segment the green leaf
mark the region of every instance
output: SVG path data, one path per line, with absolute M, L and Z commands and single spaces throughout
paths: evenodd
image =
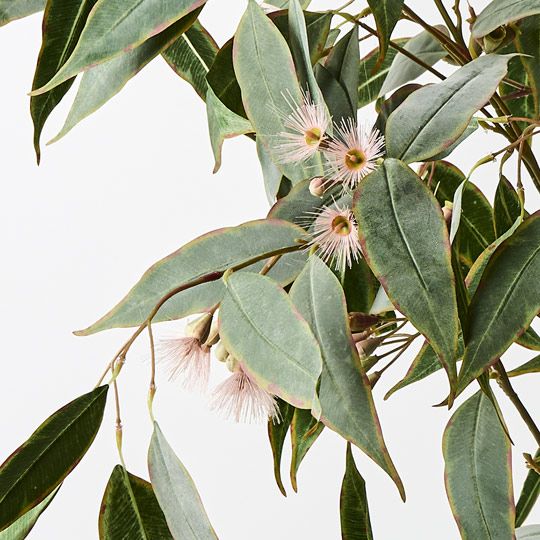
M 66 62 L 72 53 L 82 32 L 90 12 L 97 0 L 76 0 L 69 2 L 64 2 L 60 0 L 51 0 L 47 2 L 43 19 L 42 43 L 31 88 L 36 89 L 42 86 L 53 77 Z M 75 79 L 69 78 L 64 83 L 44 94 L 37 96 L 32 96 L 30 102 L 30 110 L 34 126 L 34 147 L 38 164 L 41 156 L 40 139 L 43 128 L 48 117 L 69 90 Z
M 74 400 L 57 411 L 38 427 L 28 440 L 14 452 L 0 467 L 0 506 L 2 510 L 0 517 L 0 531 L 6 528 L 46 498 L 68 475 L 80 461 L 92 443 L 101 425 L 108 389 L 106 384 Z
M 379 40 L 379 64 L 383 61 L 386 54 L 393 30 L 401 16 L 401 12 L 404 4 L 404 0 L 368 0 L 368 4 L 374 16 L 378 32 Z
M 105 490 L 101 506 L 99 518 L 99 540 L 123 540 L 128 538 L 132 540 L 173 540 L 162 510 L 159 505 L 150 483 L 126 471 L 121 465 L 117 465 L 113 470 Z
M 296 309 L 288 295 L 273 281 L 265 276 L 247 272 L 232 274 L 227 280 L 227 290 L 219 311 L 220 335 L 226 348 L 242 365 L 261 387 L 298 408 L 312 409 L 317 417 L 319 409 L 316 387 L 321 371 L 322 364 L 319 346 L 309 326 Z
M 292 56 L 283 36 L 254 0 L 250 0 L 247 10 L 241 20 L 234 39 L 233 52 L 234 69 L 242 92 L 242 99 L 247 114 L 261 141 L 284 176 L 290 179 L 293 184 L 317 174 L 311 165 L 316 162 L 312 160 L 303 165 L 299 164 L 281 164 L 275 145 L 275 139 L 282 133 L 287 131 L 284 124 L 286 118 L 292 111 L 291 107 L 301 106 L 302 95 L 295 71 Z
M 458 139 L 451 144 L 451 145 L 441 152 L 432 157 L 431 161 L 443 160 L 449 156 L 453 151 L 478 129 L 479 125 L 478 121 L 474 116 L 469 123 L 465 130 Z
M 284 443 L 286 437 L 294 414 L 297 409 L 277 397 L 277 404 L 279 412 L 280 421 L 278 423 L 271 418 L 268 422 L 268 435 L 272 451 L 274 468 L 274 476 L 279 489 L 284 496 L 286 496 L 286 491 L 282 481 L 281 468 L 281 460 Z
M 23 18 L 43 10 L 46 4 L 46 0 L 0 0 L 0 27 L 5 25 L 15 20 Z
M 193 480 L 165 438 L 158 424 L 154 422 L 154 429 L 148 453 L 148 464 L 151 481 L 158 501 L 173 537 L 184 540 L 216 540 L 217 536 L 209 520 Z
M 348 442 L 346 456 L 346 471 L 343 479 L 340 498 L 340 512 L 342 540 L 373 540 L 365 482 L 357 469 L 352 452 L 350 443 Z
M 399 52 L 395 57 L 378 95 L 382 96 L 403 85 L 404 84 L 414 80 L 425 72 L 425 68 L 420 65 Z M 404 49 L 413 54 L 427 65 L 432 66 L 445 57 L 447 53 L 438 40 L 434 38 L 430 32 L 425 31 L 410 39 L 404 46 Z M 448 30 L 443 25 L 434 25 L 436 29 L 443 34 L 448 35 Z
M 205 28 L 197 21 L 171 45 L 161 53 L 163 57 L 176 74 L 189 83 L 203 100 L 206 99 L 208 85 L 206 79 L 207 74 L 216 57 L 218 51 L 218 47 L 214 40 Z
M 532 525 L 528 526 L 522 527 L 516 530 L 516 540 L 540 540 L 540 525 Z
M 443 438 L 443 451 L 445 462 L 445 481 L 448 498 L 463 540 L 504 540 L 513 538 L 515 512 L 510 465 L 511 461 L 511 447 L 493 404 L 483 392 L 479 391 L 458 408 L 447 425 Z
M 364 259 L 360 258 L 359 260 L 354 262 L 351 268 L 346 268 L 343 281 L 343 287 L 346 298 L 348 312 L 357 312 L 368 313 L 372 307 L 379 289 L 380 285 L 367 264 Z
M 190 12 L 202 6 L 206 0 L 147 0 L 143 2 L 139 0 L 127 0 L 120 2 L 113 0 L 98 0 L 88 19 L 72 53 L 48 83 L 39 87 L 35 86 L 31 95 L 40 95 L 70 79 L 80 72 L 130 50 L 162 31 Z
M 269 4 L 281 9 L 285 9 L 287 8 L 289 4 L 289 0 L 270 0 L 265 4 Z M 311 0 L 302 0 L 301 2 L 301 6 L 304 10 L 308 7 L 311 2 Z
M 276 251 L 296 245 L 296 240 L 306 235 L 301 228 L 281 220 L 257 220 L 235 227 L 221 229 L 206 234 L 194 240 L 152 266 L 119 304 L 97 322 L 86 329 L 76 332 L 77 335 L 88 335 L 111 328 L 137 326 L 144 322 L 158 301 L 176 287 L 212 272 L 225 270 L 267 253 L 269 258 Z M 167 302 L 154 318 L 154 322 L 178 319 L 193 313 L 199 313 L 207 310 L 220 302 L 225 291 L 224 284 L 218 280 L 182 292 Z M 301 269 L 305 255 L 299 254 L 290 254 L 282 257 L 269 274 L 281 283 L 286 284 L 290 283 Z M 262 263 L 250 269 L 261 267 Z
M 379 50 L 377 47 L 360 60 L 359 77 L 358 100 L 358 108 L 363 107 L 376 100 L 379 95 L 383 84 L 392 64 L 397 52 L 394 48 L 389 48 L 386 54 L 384 60 L 378 68 L 376 67 L 379 55 Z M 397 38 L 394 42 L 403 47 L 408 42 L 408 38 Z
M 497 239 L 510 229 L 515 222 L 520 216 L 520 204 L 518 195 L 514 188 L 505 176 L 501 176 L 499 182 L 496 192 L 494 202 L 494 220 L 496 235 Z
M 222 146 L 225 139 L 253 132 L 253 129 L 249 121 L 233 112 L 224 105 L 215 94 L 212 88 L 209 86 L 206 98 L 206 105 L 209 131 L 211 144 L 215 160 L 214 173 L 218 171 L 221 165 L 222 153 Z
M 540 236 L 540 213 L 535 213 L 522 224 L 511 237 L 501 244 L 490 259 L 483 273 L 469 309 L 469 325 L 465 332 L 465 351 L 459 377 L 459 390 L 463 389 L 497 360 L 529 325 L 540 309 L 540 246 L 538 240 Z
M 15 521 L 12 525 L 0 532 L 0 540 L 22 540 L 28 536 L 41 515 L 48 507 L 60 488 L 59 487 L 49 495 L 40 503 L 27 512 Z
M 75 98 L 64 125 L 59 133 L 51 140 L 49 144 L 59 140 L 81 121 L 99 109 L 109 100 L 122 90 L 126 83 L 140 71 L 164 49 L 196 21 L 201 9 L 197 9 L 168 28 L 127 53 L 121 55 L 100 64 L 84 73 Z
M 206 77 L 208 85 L 212 88 L 215 94 L 225 106 L 238 115 L 247 118 L 242 101 L 241 92 L 234 70 L 233 63 L 233 39 L 229 39 L 217 53 L 208 73 Z
M 536 15 L 525 19 L 520 23 L 518 32 L 515 38 L 515 42 L 517 50 L 521 54 L 520 59 L 526 73 L 527 85 L 531 87 L 532 91 L 532 95 L 530 99 L 533 103 L 534 109 L 525 115 L 532 118 L 540 118 L 540 112 L 540 16 Z M 540 6 L 537 11 L 540 13 Z
M 462 134 L 469 124 L 474 113 L 487 103 L 507 72 L 507 64 L 511 57 L 491 54 L 479 58 L 462 67 L 443 82 L 425 87 L 415 92 L 399 107 L 394 111 L 388 120 L 386 135 L 387 152 L 388 156 L 398 158 L 407 163 L 424 161 L 450 147 Z
M 454 243 L 459 255 L 460 262 L 469 268 L 480 255 L 495 239 L 495 233 L 493 223 L 493 211 L 488 201 L 481 191 L 472 182 L 467 181 L 464 186 L 461 201 L 460 223 Z M 445 161 L 435 163 L 435 168 L 431 176 L 431 166 L 426 171 L 425 177 L 431 177 L 431 186 L 442 208 L 446 201 L 453 201 L 458 188 L 465 180 L 465 176 L 458 168 Z M 459 215 L 455 207 L 455 215 Z
M 472 27 L 472 34 L 474 38 L 478 39 L 490 33 L 499 27 L 526 17 L 540 13 L 540 0 L 493 0 L 478 16 Z
M 509 377 L 519 376 L 524 374 L 533 373 L 540 373 L 540 354 L 520 366 L 508 372 Z
M 318 84 L 323 94 L 324 98 L 332 117 L 334 123 L 340 123 L 342 119 L 350 118 L 355 112 L 351 108 L 350 101 L 346 91 L 342 85 L 336 78 L 323 64 L 320 63 L 315 66 L 315 72 Z
M 412 170 L 398 160 L 386 159 L 380 167 L 361 182 L 355 194 L 354 210 L 358 223 L 363 253 L 372 270 L 385 289 L 392 303 L 428 340 L 438 355 L 449 376 L 451 385 L 455 384 L 457 350 L 459 326 L 454 278 L 451 265 L 450 248 L 447 230 L 439 205 L 427 187 Z
M 528 349 L 535 351 L 540 351 L 540 337 L 530 326 L 523 334 L 516 339 L 516 343 Z
M 530 469 L 526 478 L 519 497 L 516 507 L 516 527 L 521 527 L 533 508 L 540 494 L 540 476 L 537 471 Z M 536 452 L 535 458 L 538 459 L 540 456 L 540 450 Z M 536 358 L 540 360 L 540 356 Z M 540 534 L 540 526 L 538 531 Z
M 284 178 L 281 172 L 273 162 L 269 154 L 258 138 L 256 142 L 257 155 L 260 163 L 263 176 L 264 185 L 266 194 L 269 204 L 274 204 L 279 193 Z
M 386 127 L 388 119 L 395 109 L 397 109 L 411 94 L 421 88 L 422 88 L 422 85 L 412 83 L 401 87 L 391 95 L 388 99 L 384 100 L 381 97 L 377 102 L 376 107 L 378 114 L 374 127 L 380 131 L 384 135 L 386 131 Z
M 324 424 L 313 417 L 310 411 L 303 409 L 295 409 L 291 424 L 291 439 L 292 453 L 290 471 L 290 478 L 292 486 L 295 492 L 298 492 L 297 475 L 300 465 L 307 453 L 324 429 Z
M 362 369 L 361 364 L 351 338 L 344 294 L 337 278 L 321 259 L 313 255 L 306 266 L 292 286 L 290 294 L 295 305 L 310 325 L 321 347 L 323 367 L 320 380 L 319 395 L 322 410 L 321 421 L 326 425 L 360 448 L 384 470 L 389 474 L 396 484 L 403 499 L 404 493 L 402 484 L 384 442 L 368 379 Z

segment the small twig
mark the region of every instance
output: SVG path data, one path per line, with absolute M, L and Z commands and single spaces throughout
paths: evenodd
M 149 339 L 151 359 L 151 375 L 149 387 L 148 400 L 148 408 L 151 419 L 153 423 L 155 421 L 153 413 L 153 400 L 155 395 L 156 389 L 155 379 L 156 369 L 156 362 L 155 347 L 153 333 L 151 324 L 148 324 L 147 328 L 148 328 Z

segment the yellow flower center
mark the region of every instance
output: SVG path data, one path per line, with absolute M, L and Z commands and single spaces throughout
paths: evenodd
M 351 170 L 358 170 L 363 168 L 367 160 L 365 154 L 361 150 L 355 149 L 350 149 L 345 156 L 345 165 Z
M 351 224 L 349 220 L 345 217 L 340 214 L 333 219 L 331 224 L 333 232 L 340 235 L 345 236 L 349 235 L 351 231 Z
M 306 131 L 304 136 L 306 144 L 310 146 L 314 146 L 319 144 L 320 143 L 322 134 L 320 129 L 315 127 L 310 129 Z

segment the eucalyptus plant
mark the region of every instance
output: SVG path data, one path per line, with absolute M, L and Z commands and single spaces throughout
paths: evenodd
M 445 464 L 445 487 L 461 538 L 472 540 L 540 539 L 540 525 L 522 526 L 540 493 L 540 465 L 537 448 L 520 448 L 529 471 L 516 505 L 511 467 L 512 429 L 505 421 L 492 386 L 499 384 L 540 447 L 540 429 L 511 384 L 513 378 L 540 371 L 540 355 L 508 372 L 503 358 L 512 343 L 539 352 L 540 338 L 531 326 L 540 309 L 540 212 L 525 208 L 525 190 L 540 190 L 540 169 L 532 142 L 540 130 L 540 0 L 493 0 L 481 12 L 455 1 L 433 0 L 445 25 L 426 22 L 412 0 L 368 0 L 359 12 L 352 0 L 325 12 L 309 11 L 309 0 L 270 0 L 262 5 L 250 0 L 234 36 L 220 47 L 198 19 L 206 0 L 0 0 L 0 26 L 44 9 L 42 43 L 30 96 L 37 161 L 41 159 L 41 133 L 48 117 L 79 76 L 77 92 L 57 141 L 110 99 L 147 64 L 160 55 L 205 101 L 216 172 L 220 167 L 224 140 L 238 135 L 252 138 L 261 166 L 271 211 L 259 220 L 206 233 L 154 264 L 115 307 L 77 335 L 86 336 L 114 328 L 134 328 L 132 335 L 109 360 L 94 389 L 64 406 L 45 421 L 0 467 L 0 539 L 23 539 L 52 501 L 64 481 L 90 447 L 100 427 L 109 393 L 116 403 L 118 460 L 105 489 L 98 524 L 101 539 L 217 539 L 194 483 L 154 420 L 152 404 L 156 391 L 156 364 L 160 363 L 189 390 L 205 391 L 213 364 L 224 361 L 231 375 L 211 392 L 211 407 L 238 422 L 267 422 L 277 488 L 286 494 L 281 475 L 281 455 L 288 433 L 292 442 L 291 482 L 296 490 L 296 474 L 304 457 L 326 427 L 343 437 L 346 464 L 340 500 L 342 539 L 373 539 L 365 483 L 355 463 L 351 446 L 365 453 L 391 478 L 404 502 L 406 490 L 384 439 L 371 389 L 414 343 L 423 343 L 404 378 L 394 382 L 386 397 L 443 369 L 449 385 L 438 406 L 453 410 L 442 441 Z M 123 461 L 118 383 L 133 344 L 143 333 L 150 338 L 148 408 L 155 427 L 148 451 L 149 482 L 128 472 Z M 496 134 L 500 145 L 464 173 L 447 158 L 479 128 Z M 494 204 L 490 203 L 473 181 L 497 157 L 501 166 Z M 184 333 L 159 342 L 153 332 L 157 323 L 195 316 Z M 400 19 L 414 23 L 419 33 L 409 38 L 391 37 Z M 378 48 L 361 56 L 359 43 L 372 35 L 378 39 Z M 378 115 L 374 126 L 363 120 L 365 107 L 374 107 Z M 413 83 L 421 74 L 434 80 L 429 84 Z M 446 61 L 446 76 L 433 66 Z M 471 385 L 475 392 L 466 400 L 462 394 Z

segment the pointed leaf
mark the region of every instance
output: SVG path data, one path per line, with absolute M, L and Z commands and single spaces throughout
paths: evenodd
M 532 359 L 526 362 L 520 366 L 508 372 L 508 376 L 511 377 L 517 376 L 530 373 L 540 373 L 540 354 Z
M 215 59 L 218 49 L 217 44 L 205 28 L 197 21 L 171 45 L 162 53 L 163 57 L 176 74 L 189 83 L 203 100 L 206 99 L 207 85 L 206 78 L 207 74 Z
M 461 68 L 443 82 L 425 87 L 413 93 L 388 119 L 386 138 L 388 156 L 398 158 L 407 163 L 425 161 L 449 147 L 461 136 L 469 124 L 474 113 L 484 106 L 489 100 L 507 72 L 507 64 L 511 57 L 491 54 L 472 61 Z
M 520 205 L 519 198 L 516 191 L 506 177 L 501 176 L 494 199 L 494 218 L 496 234 L 497 238 L 501 236 L 512 227 L 515 222 L 520 216 Z
M 534 351 L 540 351 L 540 337 L 530 326 L 523 334 L 516 339 L 516 343 L 524 347 Z
M 154 422 L 154 429 L 148 453 L 148 464 L 150 476 L 155 493 L 164 514 L 173 537 L 184 540 L 216 540 L 217 536 L 209 520 L 193 480 L 165 438 L 158 424 Z
M 284 496 L 286 496 L 286 491 L 282 481 L 281 468 L 281 460 L 284 442 L 290 427 L 293 416 L 296 409 L 281 399 L 277 398 L 277 402 L 280 418 L 280 422 L 275 422 L 272 418 L 268 422 L 268 435 L 273 455 L 274 471 L 274 476 L 279 489 Z
M 540 540 L 540 525 L 532 525 L 528 526 L 522 527 L 516 530 L 516 540 Z
M 35 86 L 32 95 L 38 95 L 48 91 L 76 75 L 80 72 L 130 50 L 162 31 L 190 12 L 202 6 L 206 0 L 148 0 L 144 2 L 137 0 L 128 0 L 121 2 L 114 0 L 98 0 L 87 21 L 77 43 L 68 59 L 50 80 L 41 87 Z
M 201 10 L 197 9 L 181 19 L 159 34 L 151 38 L 132 50 L 94 67 L 84 73 L 75 98 L 63 127 L 56 137 L 49 142 L 56 142 L 65 135 L 82 120 L 96 111 L 123 89 L 125 84 L 174 41 L 194 23 Z
M 290 478 L 292 486 L 295 492 L 298 492 L 297 478 L 297 474 L 301 463 L 309 450 L 324 429 L 324 424 L 314 418 L 310 411 L 303 409 L 295 409 L 291 424 L 291 441 L 292 451 L 290 471 Z
M 215 271 L 222 271 L 262 255 L 272 256 L 276 250 L 294 246 L 305 233 L 301 228 L 280 220 L 257 220 L 235 227 L 221 229 L 204 235 L 194 240 L 152 266 L 119 304 L 97 322 L 85 330 L 78 331 L 76 335 L 88 335 L 111 328 L 136 326 L 145 321 L 150 312 L 162 297 L 180 285 Z M 199 313 L 209 309 L 220 302 L 225 291 L 224 284 L 220 280 L 195 287 L 177 295 L 164 305 L 155 317 L 154 322 L 178 319 L 193 313 Z M 284 284 L 290 283 L 301 269 L 304 255 L 291 254 L 283 256 L 268 274 Z M 256 268 L 262 267 L 260 262 Z
M 374 16 L 379 36 L 379 62 L 382 62 L 385 56 L 391 36 L 395 26 L 400 18 L 402 9 L 404 4 L 404 0 L 368 0 L 368 4 Z
M 340 504 L 341 530 L 343 540 L 373 540 L 365 482 L 356 467 L 350 443 L 348 443 L 346 455 L 346 470 L 341 489 Z
M 354 443 L 389 474 L 396 484 L 403 498 L 404 493 L 402 484 L 384 442 L 368 379 L 362 369 L 361 364 L 351 338 L 344 294 L 337 278 L 321 259 L 315 256 L 311 256 L 306 266 L 292 286 L 290 294 L 294 303 L 310 325 L 321 347 L 323 364 L 320 383 L 319 396 L 322 410 L 321 421 L 346 439 Z
M 31 88 L 36 89 L 42 86 L 52 78 L 65 63 L 73 52 L 90 12 L 97 0 L 76 0 L 69 2 L 64 2 L 60 0 L 51 0 L 47 3 L 43 19 L 42 34 L 42 43 Z M 61 85 L 40 96 L 32 96 L 30 102 L 30 110 L 34 126 L 34 147 L 39 165 L 41 155 L 40 139 L 43 128 L 48 117 L 70 88 L 75 78 L 70 78 Z
M 454 517 L 464 540 L 504 540 L 513 538 L 515 511 L 512 487 L 510 442 L 502 427 L 495 409 L 489 398 L 480 390 L 458 408 L 448 424 L 443 437 L 443 451 L 445 462 L 445 477 L 446 489 Z
M 57 411 L 38 427 L 28 440 L 13 453 L 0 467 L 0 506 L 2 510 L 0 517 L 0 530 L 4 529 L 46 498 L 68 475 L 80 461 L 92 443 L 101 424 L 108 390 L 106 384 L 72 401 Z
M 533 508 L 540 494 L 540 474 L 532 468 L 527 475 L 516 506 L 516 527 L 521 527 Z M 540 450 L 536 452 L 535 459 L 540 458 Z M 539 539 L 540 537 L 540 526 L 539 528 Z M 536 358 L 540 360 L 540 356 Z
M 0 0 L 0 27 L 5 25 L 15 20 L 23 18 L 43 10 L 46 4 L 46 0 Z
M 247 272 L 232 274 L 227 280 L 227 290 L 219 311 L 220 335 L 226 348 L 254 378 L 261 387 L 298 408 L 312 409 L 317 413 L 319 409 L 316 387 L 321 371 L 322 364 L 319 346 L 309 326 L 296 309 L 287 294 L 276 283 L 265 276 Z
M 540 213 L 537 212 L 525 221 L 512 236 L 499 246 L 487 265 L 471 303 L 469 313 L 469 325 L 465 332 L 465 351 L 459 377 L 459 390 L 463 389 L 497 360 L 528 326 L 540 310 L 540 246 L 538 240 L 540 236 Z
M 493 0 L 478 16 L 472 28 L 472 34 L 474 38 L 480 38 L 490 33 L 499 27 L 526 17 L 540 13 L 540 0 Z
M 459 325 L 454 278 L 451 265 L 450 248 L 447 230 L 439 205 L 427 187 L 410 168 L 395 159 L 386 159 L 381 167 L 364 179 L 355 193 L 354 211 L 358 222 L 363 252 L 369 265 L 385 289 L 394 306 L 407 317 L 418 330 L 422 332 L 436 352 L 449 375 L 452 384 L 455 380 Z

